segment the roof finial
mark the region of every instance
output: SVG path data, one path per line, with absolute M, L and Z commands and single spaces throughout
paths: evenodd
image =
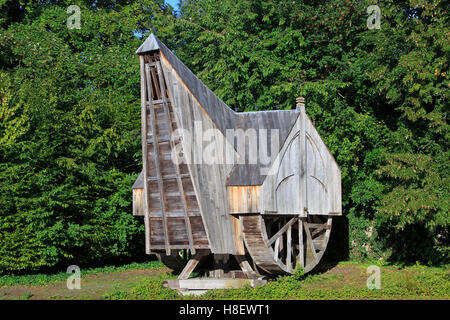
M 297 97 L 296 100 L 296 109 L 300 111 L 305 110 L 305 98 L 303 97 Z

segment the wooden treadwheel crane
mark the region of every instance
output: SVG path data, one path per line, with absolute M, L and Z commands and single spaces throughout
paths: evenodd
M 325 251 L 330 235 L 333 216 L 341 215 L 341 171 L 305 111 L 304 98 L 297 98 L 297 109 L 238 113 L 233 111 L 197 78 L 171 51 L 152 34 L 137 51 L 140 61 L 143 170 L 133 186 L 133 214 L 144 216 L 146 252 L 155 254 L 167 266 L 181 272 L 180 279 L 187 279 L 195 267 L 210 271 L 210 276 L 225 277 L 233 255 L 245 278 L 254 278 L 261 274 L 290 274 L 300 266 L 305 273 L 311 271 L 320 261 Z M 264 158 L 259 155 L 270 150 L 270 155 Z

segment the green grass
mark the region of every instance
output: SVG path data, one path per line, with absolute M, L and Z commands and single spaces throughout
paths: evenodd
M 177 291 L 163 287 L 163 281 L 169 279 L 175 279 L 176 275 L 163 274 L 155 277 L 149 278 L 138 284 L 134 286 L 128 291 L 120 290 L 116 290 L 111 293 L 106 294 L 102 297 L 106 299 L 117 300 L 168 300 L 181 299 L 182 297 Z
M 0 287 L 5 286 L 30 285 L 44 285 L 55 282 L 62 281 L 66 281 L 69 274 L 64 271 L 54 274 L 46 274 L 40 273 L 24 275 L 6 275 L 0 276 Z M 129 264 L 118 266 L 108 266 L 97 268 L 80 269 L 81 273 L 81 277 L 92 274 L 104 274 L 121 272 L 126 270 L 149 269 L 158 269 L 165 266 L 159 261 L 149 261 L 151 262 L 136 263 L 136 262 Z
M 435 268 L 420 266 L 413 266 L 406 268 L 402 268 L 394 266 L 381 266 L 381 289 L 367 289 L 366 284 L 367 275 L 365 270 L 370 264 L 359 264 L 351 262 L 338 265 L 352 270 L 350 274 L 327 273 L 303 276 L 299 275 L 279 277 L 268 282 L 267 285 L 255 288 L 247 287 L 239 289 L 212 290 L 201 296 L 182 296 L 175 291 L 162 286 L 162 280 L 173 278 L 174 276 L 165 275 L 149 279 L 133 287 L 128 291 L 116 291 L 103 297 L 107 299 L 119 299 L 123 300 L 132 299 L 168 300 L 172 299 L 239 300 L 277 300 L 298 299 L 302 300 L 331 299 L 450 299 L 450 273 L 448 268 Z
M 45 299 L 88 299 L 99 298 L 115 300 L 176 300 L 180 299 L 231 300 L 257 300 L 321 299 L 450 299 L 450 270 L 449 266 L 439 267 L 431 267 L 416 265 L 405 267 L 390 265 L 380 265 L 381 273 L 381 289 L 375 289 L 371 290 L 366 287 L 366 281 L 369 275 L 365 273 L 371 263 L 341 262 L 335 268 L 323 273 L 303 275 L 300 271 L 292 276 L 285 276 L 270 280 L 266 285 L 255 288 L 247 287 L 239 289 L 212 290 L 201 296 L 183 296 L 176 291 L 163 287 L 163 281 L 167 279 L 175 279 L 176 275 L 165 273 L 154 276 L 132 276 L 113 280 L 114 284 L 103 292 L 97 290 L 96 297 L 88 290 L 84 295 L 77 297 L 66 296 L 58 292 L 49 292 L 47 297 L 43 296 L 41 291 L 38 296 Z M 0 277 L 0 298 L 25 299 L 36 298 L 33 287 L 21 292 L 19 296 L 12 296 L 1 290 L 2 286 L 27 285 L 41 286 L 53 282 L 67 280 L 68 273 L 62 272 L 52 275 L 40 274 Z M 99 268 L 81 269 L 82 277 L 91 274 L 98 274 L 97 284 L 101 285 L 110 284 L 111 279 L 101 278 L 101 274 L 118 273 L 122 271 L 142 269 L 158 269 L 164 266 L 159 262 L 153 261 L 146 263 L 136 263 L 120 266 L 110 266 Z

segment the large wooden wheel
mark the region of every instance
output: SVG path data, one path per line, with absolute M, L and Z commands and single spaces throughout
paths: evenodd
M 301 267 L 305 273 L 311 271 L 320 261 L 325 251 L 330 236 L 331 230 L 332 218 L 328 216 L 312 215 L 302 218 L 295 216 L 278 216 L 274 215 L 268 216 L 254 215 L 240 216 L 241 225 L 246 246 L 250 254 L 256 265 L 264 271 L 270 274 L 292 274 L 296 268 Z

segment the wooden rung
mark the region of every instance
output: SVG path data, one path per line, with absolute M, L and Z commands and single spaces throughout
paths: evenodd
M 158 100 L 154 100 L 152 101 L 154 105 L 158 105 L 163 103 L 165 101 L 161 99 Z
M 161 177 L 163 181 L 164 180 L 177 179 L 177 175 L 165 175 Z M 188 174 L 181 174 L 179 175 L 181 179 L 186 178 L 190 178 L 190 175 Z M 156 177 L 149 177 L 148 180 L 151 181 L 158 181 L 158 178 Z
M 166 139 L 158 139 L 158 143 L 163 144 L 171 143 L 170 142 L 170 140 Z M 147 142 L 149 144 L 153 144 L 154 142 L 154 140 L 152 139 L 148 139 Z
M 165 190 L 164 194 L 165 196 L 170 197 L 174 197 L 182 195 L 179 193 L 181 192 L 166 192 Z M 151 192 L 150 195 L 151 197 L 155 197 L 159 196 L 159 193 L 157 192 Z
M 174 250 L 190 249 L 190 247 L 187 243 L 186 245 L 170 245 L 169 247 Z M 165 249 L 165 245 L 152 245 L 152 250 L 163 250 Z M 193 245 L 192 247 L 196 249 L 209 249 L 209 245 Z

